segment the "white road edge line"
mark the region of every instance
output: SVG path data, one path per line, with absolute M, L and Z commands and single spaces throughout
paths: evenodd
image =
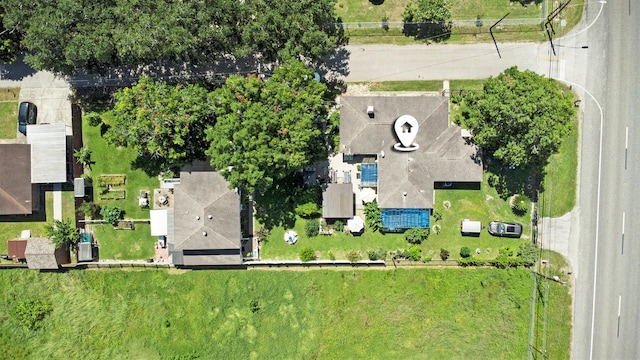
M 622 235 L 624 235 L 625 231 L 625 214 L 627 213 L 623 212 L 622 215 Z
M 621 313 L 621 295 L 619 295 L 619 302 L 618 313 L 618 317 L 620 317 Z
M 625 149 L 628 149 L 628 126 L 626 126 L 625 131 Z
M 594 25 L 600 16 L 602 12 L 604 5 L 606 2 L 605 0 L 602 0 L 598 1 L 600 4 L 601 5 L 598 13 L 595 19 L 585 28 L 577 32 L 578 33 L 571 34 L 567 36 L 562 38 L 563 39 L 574 37 L 586 31 L 593 25 Z
M 602 159 L 603 135 L 603 131 L 604 117 L 602 108 L 596 99 L 587 89 L 582 86 L 567 80 L 555 79 L 567 83 L 583 90 L 596 104 L 600 112 L 600 131 L 599 148 L 598 167 L 597 194 L 596 215 L 596 219 L 594 259 L 593 293 L 592 302 L 591 328 L 590 341 L 589 359 L 593 360 L 593 345 L 595 322 L 596 287 L 597 283 L 598 252 L 599 234 L 600 201 L 601 189 Z

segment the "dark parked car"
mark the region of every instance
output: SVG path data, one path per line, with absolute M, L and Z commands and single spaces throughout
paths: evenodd
M 494 236 L 507 237 L 520 238 L 523 229 L 522 224 L 518 223 L 510 223 L 494 221 L 489 223 L 488 230 L 489 233 Z
M 20 133 L 26 135 L 26 128 L 27 124 L 36 124 L 37 114 L 37 107 L 33 103 L 27 102 L 21 102 L 19 106 L 18 117 L 18 129 Z

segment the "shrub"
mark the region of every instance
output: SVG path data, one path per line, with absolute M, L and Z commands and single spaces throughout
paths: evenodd
M 467 247 L 465 246 L 460 249 L 460 256 L 463 258 L 469 258 L 471 255 L 471 250 Z
M 379 260 L 386 260 L 387 256 L 387 252 L 384 248 L 380 248 L 377 253 L 377 256 Z
M 306 222 L 305 227 L 305 232 L 308 238 L 309 237 L 314 237 L 318 235 L 319 233 L 319 228 L 320 224 L 318 219 L 311 219 Z
M 96 219 L 100 217 L 100 213 L 101 209 L 100 205 L 94 202 L 89 202 L 83 201 L 81 205 L 79 206 L 78 211 L 80 213 L 84 214 L 85 217 L 93 219 Z
M 405 239 L 411 244 L 420 244 L 428 238 L 429 233 L 429 229 L 417 228 L 411 228 L 413 229 L 408 229 L 405 233 Z
M 171 179 L 176 178 L 176 174 L 175 173 L 172 169 L 168 169 L 162 173 L 162 178 L 165 179 Z
M 367 253 L 368 259 L 373 261 L 374 260 L 378 260 L 378 253 L 376 251 L 372 250 L 368 250 Z
M 382 221 L 381 212 L 378 207 L 377 202 L 373 201 L 373 202 L 366 204 L 364 210 L 365 215 L 367 228 L 368 228 L 372 231 L 377 231 L 381 230 L 382 226 Z
M 437 224 L 435 224 L 435 226 L 434 224 L 432 228 L 434 232 L 434 233 L 439 234 L 441 231 L 441 225 Z
M 441 248 L 440 251 L 440 258 L 444 261 L 446 261 L 449 257 L 450 254 L 448 250 Z
M 342 221 L 338 220 L 339 221 L 335 221 L 333 225 L 334 230 L 338 232 L 343 232 L 344 230 L 344 223 Z
M 465 267 L 470 266 L 481 266 L 484 262 L 471 256 L 464 258 L 458 260 L 458 264 L 461 266 Z
M 124 211 L 118 207 L 105 205 L 100 211 L 100 214 L 105 221 L 113 226 L 117 226 L 119 221 L 124 217 Z
M 523 261 L 520 258 L 507 256 L 503 254 L 499 254 L 495 259 L 491 261 L 491 264 L 498 268 L 503 269 L 512 267 L 516 267 L 524 265 Z
M 421 259 L 422 251 L 422 250 L 419 245 L 414 245 L 409 248 L 407 256 L 408 259 L 413 261 L 417 261 Z
M 510 257 L 514 255 L 514 250 L 509 246 L 505 246 L 507 247 L 500 248 L 499 251 L 499 255 L 509 256 Z
M 99 114 L 95 112 L 90 112 L 86 114 L 85 113 L 85 118 L 90 126 L 95 127 L 101 124 L 102 122 L 102 120 Z
M 360 252 L 356 251 L 350 251 L 346 254 L 347 260 L 348 260 L 352 263 L 356 263 L 357 262 L 361 259 L 361 255 Z
M 22 326 L 29 330 L 35 330 L 39 328 L 46 315 L 52 310 L 51 306 L 47 303 L 38 299 L 31 299 L 20 302 L 15 309 L 15 314 L 18 321 Z
M 522 194 L 519 194 L 514 197 L 512 205 L 512 209 L 515 214 L 519 215 L 523 215 L 527 212 L 529 205 L 529 200 L 526 196 Z
M 61 248 L 66 244 L 70 246 L 75 250 L 75 247 L 79 240 L 80 236 L 79 230 L 75 227 L 75 223 L 71 220 L 54 220 L 53 223 L 47 224 L 45 227 L 45 233 L 47 237 L 51 239 L 56 248 Z
M 315 202 L 309 202 L 299 205 L 295 208 L 295 213 L 299 216 L 305 218 L 311 218 L 316 217 L 320 215 L 320 210 L 318 206 Z
M 327 255 L 330 261 L 331 260 L 336 260 L 336 258 L 332 251 L 328 251 Z
M 268 229 L 265 227 L 260 227 L 256 233 L 256 238 L 257 236 L 258 241 L 263 242 L 267 242 L 267 238 L 270 233 L 269 229 Z
M 311 261 L 316 259 L 316 255 L 314 250 L 309 247 L 302 248 L 299 254 L 301 261 L 306 262 Z
M 440 221 L 442 218 L 442 212 L 438 210 L 435 210 L 433 214 L 433 216 L 435 220 L 436 221 Z
M 518 252 L 518 256 L 521 260 L 524 266 L 528 267 L 532 266 L 536 263 L 539 253 L 539 249 L 536 245 L 531 242 L 525 242 L 519 246 Z
M 393 258 L 405 259 L 408 258 L 408 251 L 400 248 L 392 252 L 393 256 Z
M 432 256 L 426 256 L 422 258 L 422 260 L 424 263 L 428 262 L 432 260 Z
M 255 299 L 252 299 L 249 303 L 249 308 L 253 314 L 259 311 L 261 307 L 260 306 L 259 300 Z

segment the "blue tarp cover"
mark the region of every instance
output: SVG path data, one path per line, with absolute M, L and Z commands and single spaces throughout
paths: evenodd
M 361 164 L 361 186 L 369 186 L 376 187 L 378 180 L 378 172 L 377 163 L 368 163 L 364 164 Z
M 430 224 L 430 209 L 424 208 L 420 209 L 412 208 L 408 209 L 395 208 L 391 209 L 381 209 L 382 221 L 382 228 L 389 230 L 398 230 L 414 228 L 429 228 Z

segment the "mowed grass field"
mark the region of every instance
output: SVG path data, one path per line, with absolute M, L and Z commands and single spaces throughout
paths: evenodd
M 537 4 L 533 3 L 527 6 L 521 5 L 518 1 L 498 0 L 451 0 L 449 2 L 453 20 L 460 20 L 475 19 L 479 15 L 486 19 L 498 19 L 510 12 L 509 18 L 538 18 L 542 16 L 542 4 Z M 336 14 L 341 17 L 344 22 L 379 22 L 384 16 L 390 21 L 402 21 L 402 15 L 406 7 L 410 0 L 387 0 L 381 1 L 359 0 L 337 0 Z
M 160 359 L 189 354 L 204 359 L 521 359 L 527 358 L 532 277 L 529 270 L 468 269 L 451 269 L 375 270 L 247 271 L 134 271 L 112 270 L 72 271 L 65 273 L 41 273 L 33 271 L 9 270 L 0 272 L 0 345 L 4 359 Z M 551 282 L 546 345 L 550 359 L 569 359 L 570 296 L 566 287 Z M 44 319 L 39 330 L 25 330 L 16 320 L 15 309 L 19 303 L 28 299 L 39 299 L 51 304 L 52 310 Z

